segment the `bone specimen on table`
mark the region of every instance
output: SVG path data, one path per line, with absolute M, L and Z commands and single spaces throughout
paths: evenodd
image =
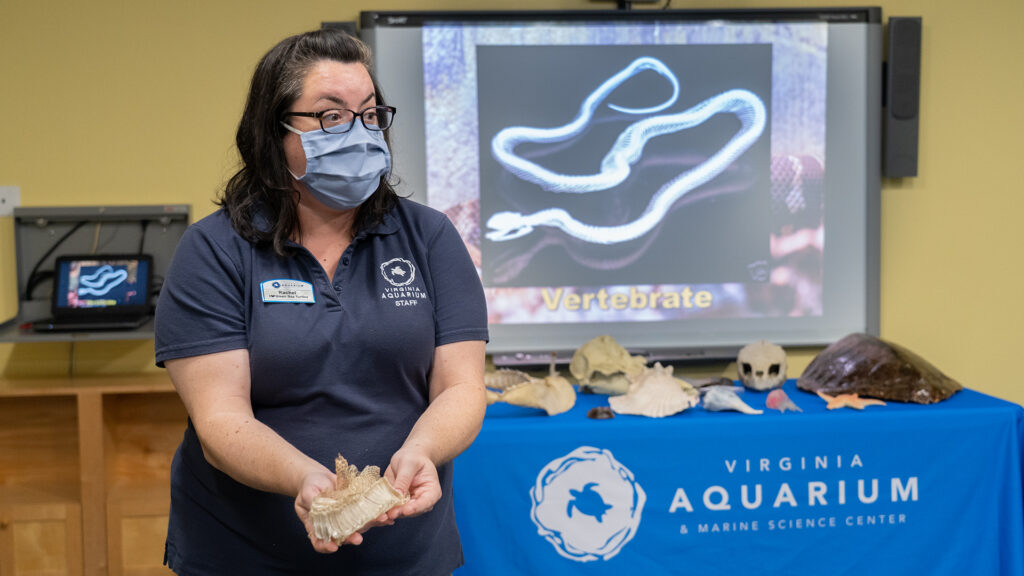
M 589 341 L 575 351 L 569 366 L 570 372 L 583 389 L 593 392 L 614 395 L 626 393 L 629 389 L 631 380 L 642 373 L 646 365 L 646 360 L 641 356 L 632 356 L 609 335 L 601 335 Z
M 786 380 L 787 365 L 785 352 L 780 346 L 764 340 L 759 340 L 742 348 L 739 352 L 737 358 L 737 369 L 739 377 L 745 387 L 755 390 L 767 390 L 781 386 Z
M 576 393 L 571 383 L 559 374 L 556 368 L 554 356 L 552 357 L 548 374 L 542 378 L 536 378 L 522 372 L 514 371 L 507 371 L 512 377 L 508 380 L 522 375 L 524 379 L 501 390 L 494 401 L 506 403 L 519 406 L 543 409 L 548 415 L 554 415 L 568 411 L 576 404 Z M 489 403 L 494 394 L 488 394 Z M 488 380 L 485 374 L 485 385 Z
M 503 368 L 485 372 L 484 377 L 484 383 L 486 388 L 502 391 L 530 381 L 533 378 L 527 373 L 517 370 Z
M 903 347 L 864 333 L 853 333 L 828 347 L 816 356 L 797 380 L 798 389 L 810 392 L 822 392 L 831 396 L 842 394 L 853 394 L 888 400 L 926 404 L 938 402 L 949 397 L 962 388 L 961 384 L 949 377 L 923 358 Z

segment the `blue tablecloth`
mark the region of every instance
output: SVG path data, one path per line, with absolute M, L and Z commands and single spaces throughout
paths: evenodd
M 679 574 L 1024 575 L 1024 508 L 1022 504 L 1022 407 L 967 389 L 935 405 L 891 403 L 862 410 L 826 410 L 824 400 L 798 390 L 790 380 L 784 388 L 803 412 L 767 411 L 762 415 L 704 411 L 700 406 L 664 419 L 619 415 L 609 420 L 587 419 L 588 409 L 607 404 L 607 396 L 579 395 L 573 410 L 550 418 L 539 410 L 496 404 L 489 407 L 482 431 L 472 446 L 455 461 L 455 506 L 467 563 L 455 576 Z M 767 393 L 747 391 L 740 396 L 754 408 L 764 408 Z

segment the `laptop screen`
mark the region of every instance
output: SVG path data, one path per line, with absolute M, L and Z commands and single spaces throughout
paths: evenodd
M 149 312 L 152 260 L 150 255 L 136 254 L 132 255 L 65 255 L 57 258 L 55 269 L 55 284 L 52 311 L 55 318 L 68 317 L 105 317 L 143 314 Z

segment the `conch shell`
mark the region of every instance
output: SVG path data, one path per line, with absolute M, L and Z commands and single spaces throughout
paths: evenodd
M 570 373 L 575 377 L 579 384 L 599 393 L 622 394 L 629 390 L 630 382 L 642 373 L 646 365 L 646 360 L 641 356 L 632 356 L 609 335 L 601 335 L 589 341 L 575 351 L 569 366 Z
M 535 378 L 527 376 L 527 381 L 511 386 L 498 393 L 495 400 L 513 405 L 543 409 L 549 415 L 553 415 L 568 411 L 574 406 L 576 399 L 576 393 L 573 387 L 566 378 L 562 377 L 556 370 L 554 358 L 552 359 L 548 375 L 543 378 Z M 495 398 L 494 392 L 488 389 L 488 399 Z M 485 385 L 488 378 L 485 374 Z
M 756 415 L 762 414 L 764 410 L 754 409 L 741 400 L 737 394 L 737 387 L 729 386 L 710 386 L 704 389 L 703 405 L 705 410 L 710 411 L 737 411 L 745 414 Z
M 339 454 L 336 459 L 336 480 L 334 490 L 322 493 L 313 500 L 309 511 L 315 537 L 322 540 L 331 540 L 339 544 L 368 523 L 393 507 L 407 502 L 408 498 L 394 489 L 387 479 L 380 476 L 380 469 L 376 466 L 366 466 L 360 473 L 356 466 L 348 464 L 347 460 Z
M 663 417 L 673 415 L 697 404 L 699 400 L 699 392 L 687 383 L 672 376 L 673 366 L 665 367 L 657 362 L 653 368 L 647 369 L 630 385 L 628 392 L 624 395 L 609 397 L 609 403 L 613 411 L 620 414 L 631 414 L 652 417 Z

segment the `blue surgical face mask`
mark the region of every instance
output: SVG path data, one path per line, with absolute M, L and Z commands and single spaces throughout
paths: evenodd
M 292 175 L 298 180 L 304 183 L 310 193 L 326 206 L 339 210 L 353 209 L 359 206 L 375 192 L 379 185 L 381 177 L 390 171 L 391 157 L 382 132 L 368 130 L 357 120 L 349 131 L 341 134 L 331 134 L 319 129 L 307 132 L 301 132 L 286 123 L 282 122 L 286 129 L 299 135 L 306 158 L 306 173 L 300 177 Z

